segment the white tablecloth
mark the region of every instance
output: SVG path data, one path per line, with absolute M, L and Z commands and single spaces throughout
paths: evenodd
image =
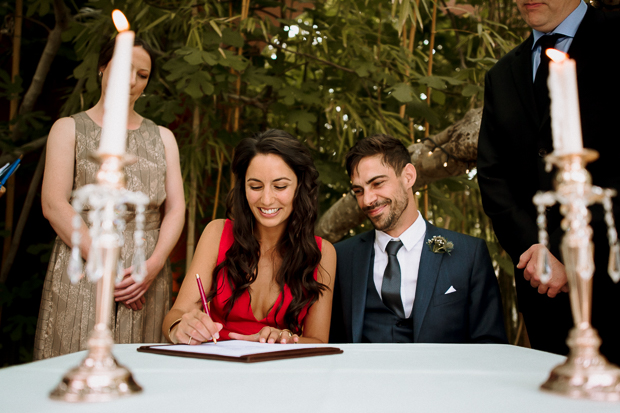
M 74 404 L 49 400 L 48 395 L 68 370 L 77 365 L 86 355 L 82 352 L 19 366 L 0 369 L 0 413 L 47 412 L 79 413 L 102 412 L 130 413 L 215 412 L 271 413 L 326 412 L 390 412 L 443 412 L 507 413 L 556 412 L 565 413 L 620 412 L 620 403 L 614 403 L 574 400 L 540 391 L 538 386 L 545 381 L 551 368 L 563 361 L 564 357 L 534 350 L 505 345 L 368 344 L 337 345 L 344 350 L 344 354 L 247 364 L 146 354 L 136 352 L 137 345 L 115 345 L 114 353 L 120 363 L 128 367 L 144 390 L 141 394 L 104 403 Z

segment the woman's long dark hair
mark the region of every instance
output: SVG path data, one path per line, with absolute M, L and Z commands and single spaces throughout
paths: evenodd
M 297 334 L 301 334 L 302 327 L 298 320 L 299 315 L 304 306 L 314 304 L 327 286 L 316 281 L 313 276 L 314 271 L 320 264 L 321 254 L 314 237 L 314 226 L 317 218 L 318 202 L 318 173 L 315 167 L 309 150 L 289 134 L 281 130 L 271 129 L 254 137 L 244 139 L 236 146 L 232 167 L 235 177 L 235 183 L 227 198 L 227 217 L 233 220 L 234 241 L 222 263 L 216 266 L 213 272 L 213 281 L 210 296 L 215 296 L 219 278 L 226 267 L 229 282 L 233 292 L 225 307 L 227 317 L 236 301 L 257 278 L 258 263 L 260 258 L 260 247 L 254 233 L 255 218 L 248 204 L 245 191 L 246 172 L 251 161 L 257 154 L 273 154 L 278 156 L 295 172 L 298 182 L 293 202 L 293 207 L 282 238 L 278 241 L 276 249 L 282 259 L 282 264 L 276 274 L 276 280 L 282 292 L 285 284 L 290 288 L 293 298 L 284 315 L 286 325 L 279 328 L 287 328 Z M 276 314 L 281 310 L 283 298 L 277 307 Z

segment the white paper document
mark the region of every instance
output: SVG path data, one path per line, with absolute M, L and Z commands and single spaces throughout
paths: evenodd
M 173 345 L 157 346 L 158 350 L 168 351 L 185 352 L 199 354 L 206 354 L 233 357 L 241 357 L 249 355 L 273 352 L 295 350 L 320 347 L 319 345 L 309 344 L 273 344 L 233 340 L 219 341 L 217 344 L 212 342 L 204 343 L 200 345 Z

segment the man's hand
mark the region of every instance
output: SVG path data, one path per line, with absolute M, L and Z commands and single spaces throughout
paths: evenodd
M 535 244 L 521 255 L 517 268 L 524 269 L 524 278 L 529 281 L 532 287 L 537 288 L 540 294 L 546 294 L 551 298 L 555 297 L 560 292 L 568 292 L 568 287 L 567 278 L 564 265 L 556 258 L 541 244 Z M 537 269 L 540 261 L 541 255 L 544 251 L 547 251 L 551 273 L 551 278 L 547 284 L 542 283 L 537 273 Z

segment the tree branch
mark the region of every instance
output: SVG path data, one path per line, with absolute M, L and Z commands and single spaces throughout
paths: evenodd
M 18 114 L 23 115 L 31 112 L 42 90 L 46 78 L 52 63 L 62 42 L 62 32 L 68 28 L 70 16 L 69 11 L 62 0 L 54 0 L 53 4 L 56 20 L 54 28 L 49 34 L 46 45 L 38 64 L 32 81 L 24 97 Z M 23 128 L 15 127 L 11 135 L 12 142 L 18 141 L 23 134 Z
M 44 146 L 46 143 L 48 135 L 42 137 L 28 143 L 10 152 L 2 154 L 0 157 L 0 166 L 5 164 L 8 162 L 12 162 L 17 159 L 20 155 L 24 155 L 34 151 Z

